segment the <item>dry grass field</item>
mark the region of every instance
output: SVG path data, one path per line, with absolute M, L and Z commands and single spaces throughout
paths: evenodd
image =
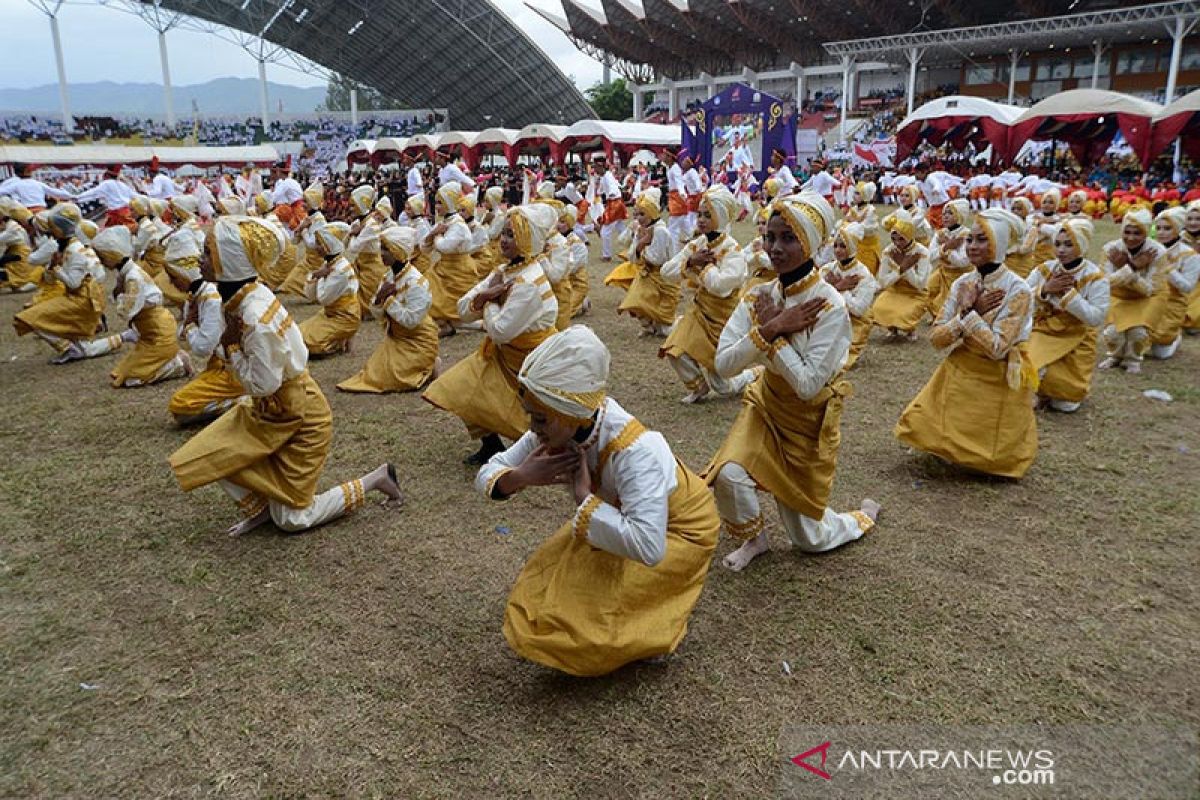
M 43 344 L 15 337 L 7 321 L 25 298 L 0 295 L 0 374 L 5 410 L 0 445 L 0 797 L 311 797 L 478 798 L 766 797 L 776 789 L 779 730 L 788 724 L 1165 722 L 1200 725 L 1200 590 L 1200 337 L 1187 340 L 1174 361 L 1148 364 L 1143 374 L 1100 373 L 1091 400 L 1078 415 L 1039 415 L 1039 460 L 1021 483 L 972 477 L 905 450 L 892 436 L 894 421 L 937 364 L 929 343 L 884 344 L 878 334 L 853 373 L 833 502 L 844 510 L 869 494 L 885 506 L 879 528 L 861 541 L 818 558 L 788 551 L 784 536 L 773 536 L 775 551 L 738 576 L 714 565 L 681 650 L 664 665 L 635 665 L 603 679 L 578 681 L 515 659 L 499 632 L 507 591 L 527 556 L 569 516 L 573 505 L 564 488 L 531 491 L 502 505 L 477 496 L 461 460 L 471 446 L 459 422 L 410 395 L 371 396 L 338 394 L 333 384 L 356 371 L 381 334 L 374 324 L 360 332 L 356 353 L 311 364 L 334 409 L 336 433 L 321 488 L 393 460 L 408 500 L 399 512 L 373 505 L 317 531 L 291 537 L 267 528 L 238 540 L 223 535 L 236 509 L 215 487 L 184 495 L 174 482 L 165 458 L 189 435 L 171 426 L 165 405 L 176 384 L 120 391 L 108 387 L 109 357 L 53 368 Z M 594 244 L 592 324 L 613 350 L 613 397 L 666 437 L 686 463 L 702 468 L 738 411 L 736 400 L 681 407 L 682 386 L 632 322 L 615 314 L 619 293 L 600 284 L 605 270 Z M 478 333 L 443 342 L 448 362 L 478 346 Z M 1172 404 L 1145 399 L 1148 387 L 1169 391 Z M 1098 231 L 1096 249 L 1116 232 L 1107 222 Z

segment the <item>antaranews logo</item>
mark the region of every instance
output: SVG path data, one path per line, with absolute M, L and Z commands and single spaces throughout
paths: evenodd
M 832 776 L 824 770 L 827 758 L 828 750 L 831 745 L 831 741 L 827 741 L 822 744 L 792 758 L 791 761 L 798 766 L 826 780 L 831 780 Z M 808 758 L 820 753 L 820 769 L 806 762 Z
M 978 749 L 939 749 L 931 748 L 911 749 L 889 748 L 865 749 L 846 749 L 836 755 L 834 763 L 827 768 L 832 740 L 827 741 L 791 758 L 793 764 L 824 780 L 832 780 L 831 770 L 856 772 L 860 773 L 872 770 L 894 772 L 906 771 L 975 770 L 992 772 L 991 783 L 995 785 L 1053 785 L 1055 776 L 1053 751 L 1046 749 L 1033 750 L 996 748 Z M 818 755 L 820 760 L 819 767 L 812 763 Z

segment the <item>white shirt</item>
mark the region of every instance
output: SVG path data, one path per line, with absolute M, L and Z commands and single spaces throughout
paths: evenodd
M 693 167 L 683 174 L 682 180 L 686 195 L 689 197 L 702 194 L 704 190 L 703 183 L 697 170 Z
M 853 276 L 859 277 L 859 283 L 852 289 L 840 292 L 850 315 L 855 318 L 861 318 L 868 314 L 878 291 L 878 283 L 864 264 L 854 258 L 847 266 L 835 260 L 828 263 L 821 267 L 820 271 L 822 278 L 828 281 L 835 277 L 839 278 Z
M 178 192 L 178 188 L 172 179 L 163 173 L 158 173 L 146 190 L 146 194 L 151 197 L 165 200 L 175 196 Z
M 815 173 L 806 181 L 802 188 L 811 190 L 825 197 L 830 197 L 839 186 L 838 181 L 831 176 L 827 171 L 823 170 Z
M 913 288 L 922 292 L 927 290 L 931 268 L 928 250 L 917 242 L 913 242 L 910 246 L 910 251 L 915 249 L 918 255 L 917 264 L 902 273 L 892 257 L 894 247 L 890 245 L 885 248 L 881 256 L 880 266 L 876 277 L 881 290 L 887 290 L 903 278 Z
M 600 191 L 605 200 L 618 199 L 621 197 L 621 189 L 611 168 L 603 174 L 600 183 Z
M 117 312 L 128 323 L 146 308 L 161 306 L 163 302 L 163 294 L 152 278 L 133 260 L 129 258 L 120 269 L 118 282 L 122 289 L 117 297 Z
M 126 184 L 118 180 L 109 178 L 104 180 L 96 186 L 78 195 L 74 200 L 78 203 L 84 203 L 96 199 L 100 200 L 106 209 L 110 211 L 128 207 L 134 195 L 133 189 Z
M 265 397 L 274 394 L 284 383 L 301 375 L 307 369 L 308 351 L 298 326 L 271 290 L 260 283 L 253 283 L 246 291 L 236 311 L 243 324 L 241 346 L 229 353 L 229 365 L 249 395 L 257 397 Z
M 305 287 L 305 293 L 308 299 L 323 306 L 329 306 L 344 297 L 348 296 L 352 297 L 357 295 L 359 288 L 359 281 L 353 268 L 347 259 L 342 255 L 334 259 L 332 271 L 327 275 L 315 281 L 310 277 Z
M 0 196 L 7 196 L 11 197 L 26 208 L 45 207 L 47 194 L 53 198 L 65 200 L 74 199 L 74 195 L 31 178 L 13 177 L 0 183 Z
M 779 182 L 781 187 L 780 192 L 780 196 L 785 196 L 794 192 L 799 184 L 786 163 L 780 167 L 773 175 Z
M 1056 311 L 1065 311 L 1086 325 L 1095 328 L 1101 326 L 1106 319 L 1110 302 L 1110 289 L 1108 281 L 1102 269 L 1086 258 L 1073 270 L 1068 270 L 1056 259 L 1044 263 L 1031 272 L 1027 280 L 1035 301 L 1035 319 L 1052 316 Z M 1075 286 L 1061 295 L 1042 295 L 1042 288 L 1049 278 L 1058 273 L 1066 273 L 1072 275 L 1075 281 Z
M 984 278 L 976 270 L 965 274 L 955 281 L 941 313 L 931 329 L 931 343 L 941 352 L 948 353 L 960 345 L 966 345 L 975 352 L 993 360 L 1006 360 L 1014 347 L 1028 339 L 1032 331 L 1033 299 L 1029 285 L 1015 273 L 1002 265 Z M 1000 306 L 988 314 L 990 319 L 983 318 L 973 309 L 961 316 L 960 311 L 976 297 L 980 283 L 983 289 L 1000 289 L 1006 292 Z
M 197 321 L 183 326 L 180 336 L 187 344 L 189 349 L 196 360 L 206 362 L 217 349 L 225 329 L 222 302 L 215 284 L 210 282 L 202 282 L 189 297 L 184 312 L 185 319 L 191 306 L 197 306 Z
M 631 444 L 614 452 L 600 472 L 599 456 L 620 434 L 633 417 L 611 398 L 606 398 L 598 411 L 593 431 L 582 447 L 596 489 L 577 508 L 574 519 L 577 528 L 583 525 L 586 509 L 591 509 L 586 531 L 580 530 L 591 545 L 612 554 L 653 567 L 665 558 L 669 500 L 677 486 L 677 462 L 664 437 L 656 431 L 645 431 Z M 494 456 L 477 474 L 475 486 L 490 498 L 498 478 L 521 464 L 540 444 L 536 434 L 528 432 L 507 450 Z
M 407 196 L 419 196 L 424 194 L 424 189 L 423 176 L 421 171 L 418 167 L 414 165 L 407 171 Z
M 469 322 L 481 319 L 487 336 L 496 344 L 504 345 L 526 332 L 542 331 L 553 328 L 557 317 L 558 306 L 544 269 L 544 258 L 538 258 L 516 267 L 508 266 L 497 268 L 459 299 L 458 310 L 462 321 Z M 482 313 L 471 308 L 475 296 L 488 285 L 496 272 L 501 272 L 506 280 L 511 280 L 513 284 L 503 304 L 492 302 L 485 304 Z
M 703 234 L 691 240 L 663 265 L 660 274 L 663 279 L 672 283 L 682 283 L 683 270 L 691 256 L 706 248 L 714 252 L 717 261 L 704 267 L 696 280 L 699 286 L 714 296 L 725 298 L 740 290 L 746 278 L 746 262 L 739 244 L 730 234 L 724 234 L 712 243 Z
M 470 177 L 454 162 L 449 162 L 439 170 L 438 176 L 439 186 L 445 185 L 452 182 L 458 182 L 465 196 L 475 190 L 476 184 L 474 180 Z
M 427 279 L 414 267 L 409 265 L 396 276 L 389 272 L 383 285 L 396 285 L 397 292 L 389 298 L 382 307 L 374 305 L 372 310 L 377 314 L 382 314 L 406 329 L 414 329 L 423 322 L 432 304 L 432 295 Z
M 685 194 L 685 190 L 683 184 L 683 173 L 682 169 L 678 163 L 672 163 L 667 172 L 668 191 L 681 194 Z

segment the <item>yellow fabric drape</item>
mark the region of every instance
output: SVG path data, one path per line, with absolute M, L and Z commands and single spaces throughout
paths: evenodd
M 1098 332 L 1064 310 L 1057 310 L 1054 314 L 1037 318 L 1028 345 L 1029 358 L 1034 370 L 1046 370 L 1039 382 L 1038 393 L 1047 397 L 1072 402 L 1082 402 L 1089 393 L 1095 365 Z
M 361 323 L 360 298 L 349 295 L 344 295 L 300 324 L 300 331 L 310 355 L 323 355 L 341 352 L 358 331 Z
M 244 394 L 244 389 L 231 369 L 220 356 L 212 355 L 205 369 L 173 394 L 168 403 L 168 412 L 177 417 L 192 417 L 218 410 L 225 402 L 236 400 Z
M 34 331 L 45 333 L 71 340 L 89 340 L 96 333 L 105 308 L 104 287 L 88 275 L 76 291 L 67 291 L 61 283 L 56 284 L 63 287 L 61 292 L 33 304 L 15 315 L 13 323 L 18 335 L 24 335 Z
M 449 322 L 454 323 L 460 321 L 457 305 L 459 300 L 478 283 L 473 260 L 469 254 L 461 253 L 443 253 L 429 273 L 423 273 L 429 280 L 431 292 L 433 296 L 430 315 L 436 322 Z
M 439 350 L 437 326 L 427 315 L 415 329 L 404 328 L 389 318 L 384 321 L 385 336 L 358 374 L 336 385 L 341 391 L 375 393 L 413 391 L 425 385 L 432 374 Z
M 531 556 L 519 575 L 506 604 L 503 632 L 511 648 L 523 658 L 573 675 L 587 677 L 607 674 L 629 663 L 673 652 L 686 635 L 688 619 L 702 591 L 721 525 L 711 493 L 705 483 L 680 462 L 676 464 L 677 487 L 669 498 L 665 558 L 653 568 L 599 549 L 574 535 L 569 521 Z
M 716 347 L 725 325 L 740 301 L 737 292 L 726 298 L 719 297 L 702 288 L 697 289 L 692 302 L 660 349 L 659 356 L 677 357 L 687 354 L 708 371 L 714 370 Z
M 359 281 L 359 287 L 358 296 L 360 304 L 360 311 L 362 318 L 369 318 L 372 302 L 382 282 L 388 271 L 379 253 L 363 252 L 358 255 L 353 265 Z
M 131 380 L 147 384 L 153 382 L 159 371 L 179 353 L 179 347 L 175 319 L 169 311 L 159 306 L 151 306 L 142 309 L 131 321 L 131 325 L 137 332 L 139 337 L 131 352 L 120 361 L 111 372 L 112 385 L 119 388 Z

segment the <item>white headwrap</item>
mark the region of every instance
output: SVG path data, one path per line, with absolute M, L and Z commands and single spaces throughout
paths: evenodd
M 401 261 L 406 261 L 410 259 L 417 246 L 417 233 L 412 227 L 396 225 L 388 228 L 382 233 L 381 241 L 392 256 Z
M 92 249 L 99 253 L 103 253 L 128 259 L 132 257 L 133 249 L 132 233 L 125 225 L 115 225 L 103 229 L 91 242 Z
M 362 185 L 355 188 L 351 193 L 350 199 L 352 205 L 357 213 L 361 216 L 368 214 L 372 209 L 376 201 L 376 192 L 373 186 L 367 185 Z
M 810 258 L 816 255 L 827 239 L 835 230 L 835 214 L 829 203 L 819 194 L 809 189 L 798 194 L 790 195 L 775 201 L 772 208 L 782 216 L 797 237 L 804 243 L 806 252 Z
M 856 256 L 861 242 L 865 235 L 865 227 L 860 223 L 856 222 L 844 223 L 838 227 L 835 238 L 841 238 L 845 243 L 850 256 Z
M 990 262 L 1003 262 L 1010 249 L 1021 241 L 1025 231 L 1025 225 L 1021 218 L 1009 211 L 998 208 L 989 208 L 975 214 L 974 221 L 986 234 L 991 245 Z
M 574 420 L 585 421 L 590 419 L 605 399 L 610 365 L 609 350 L 588 326 L 574 325 L 544 341 L 527 356 L 519 374 L 519 381 L 540 403 L 555 412 Z
M 945 204 L 943 213 L 948 210 L 952 212 L 956 221 L 960 226 L 969 227 L 971 223 L 970 216 L 970 205 L 968 200 L 960 198 L 949 201 Z
M 1148 235 L 1151 227 L 1152 219 L 1150 211 L 1144 208 L 1138 208 L 1128 211 L 1123 215 L 1122 222 L 1122 226 L 1130 224 L 1138 226 L 1144 233 Z
M 503 198 L 503 188 L 499 186 L 492 186 L 485 190 L 484 195 L 485 204 L 490 208 L 494 210 L 498 209 L 502 202 Z
M 191 282 L 201 278 L 200 267 L 200 250 L 195 238 L 188 230 L 182 230 L 170 236 L 167 240 L 165 252 L 165 266 L 167 270 Z
M 704 192 L 701 199 L 701 206 L 709 209 L 713 217 L 715 229 L 719 231 L 725 230 L 732 222 L 738 212 L 739 206 L 736 199 L 727 187 L 721 183 L 711 187 Z
M 537 185 L 536 190 L 537 197 L 544 199 L 552 199 L 555 197 L 556 189 L 554 182 L 548 180 L 544 180 Z
M 345 248 L 345 244 L 349 235 L 350 227 L 346 222 L 334 221 L 321 226 L 313 234 L 319 251 L 325 256 L 334 256 L 342 254 Z
M 1159 223 L 1164 220 L 1168 221 L 1176 230 L 1177 234 L 1182 235 L 1185 230 L 1187 211 L 1183 206 L 1176 206 L 1165 209 L 1155 217 L 1155 224 Z
M 1094 227 L 1091 221 L 1083 218 L 1072 218 L 1065 221 L 1058 226 L 1055 232 L 1055 239 L 1059 232 L 1066 232 L 1077 247 L 1081 257 L 1086 257 L 1094 234 Z
M 219 281 L 232 282 L 257 278 L 260 272 L 271 269 L 282 254 L 286 246 L 284 235 L 280 229 L 257 218 L 245 216 L 225 216 L 217 219 L 212 232 L 217 257 L 213 265 L 215 276 Z
M 546 240 L 557 226 L 558 212 L 553 206 L 541 203 L 533 203 L 509 209 L 507 216 L 511 224 L 518 247 L 522 254 L 527 257 L 536 257 L 544 251 Z
M 246 215 L 246 207 L 244 201 L 238 196 L 231 195 L 225 197 L 219 198 L 217 202 L 220 210 L 223 215 L 234 216 L 242 216 Z

